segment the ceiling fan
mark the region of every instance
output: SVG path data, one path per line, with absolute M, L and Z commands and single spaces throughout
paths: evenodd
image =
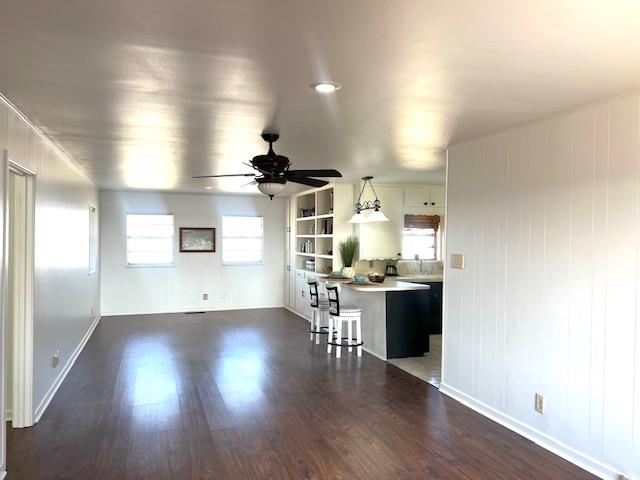
M 247 177 L 256 177 L 251 183 L 257 183 L 259 191 L 267 195 L 272 199 L 283 190 L 287 181 L 314 187 L 321 187 L 326 185 L 330 182 L 310 177 L 342 177 L 341 173 L 333 169 L 305 170 L 290 170 L 291 163 L 286 156 L 276 154 L 273 149 L 273 143 L 278 140 L 279 135 L 275 133 L 262 133 L 262 139 L 269 143 L 269 150 L 267 154 L 255 156 L 248 165 L 259 173 L 249 173 L 214 175 L 196 176 L 192 178 Z

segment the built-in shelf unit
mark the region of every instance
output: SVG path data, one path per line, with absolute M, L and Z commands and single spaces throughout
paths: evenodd
M 318 274 L 324 274 L 342 268 L 338 253 L 338 244 L 353 232 L 352 225 L 348 223 L 353 207 L 353 186 L 331 184 L 326 187 L 305 191 L 293 196 L 291 200 L 291 215 L 292 235 L 291 244 L 293 252 L 292 267 L 296 270 L 312 271 Z

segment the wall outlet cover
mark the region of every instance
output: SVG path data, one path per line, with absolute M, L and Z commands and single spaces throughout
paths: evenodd
M 535 397 L 535 411 L 541 414 L 544 414 L 544 396 L 536 392 Z
M 451 254 L 451 268 L 458 269 L 464 269 L 464 254 Z
M 208 300 L 208 293 L 203 293 L 202 298 L 204 300 Z

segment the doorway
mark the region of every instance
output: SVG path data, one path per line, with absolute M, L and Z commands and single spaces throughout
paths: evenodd
M 34 207 L 34 175 L 7 159 L 5 172 L 7 177 L 5 199 L 7 207 L 5 211 L 5 271 L 7 280 L 4 293 L 5 303 L 5 380 L 6 390 L 4 410 L 6 421 L 11 421 L 12 428 L 21 428 L 33 425 L 33 270 Z

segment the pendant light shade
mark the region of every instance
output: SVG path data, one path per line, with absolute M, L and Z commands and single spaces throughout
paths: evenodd
M 374 210 L 374 211 L 370 213 L 367 219 L 370 222 L 386 222 L 390 220 L 384 215 L 384 213 L 380 210 Z
M 360 224 L 358 223 L 366 223 L 368 220 L 366 216 L 360 212 L 356 212 L 351 218 L 348 223 Z

